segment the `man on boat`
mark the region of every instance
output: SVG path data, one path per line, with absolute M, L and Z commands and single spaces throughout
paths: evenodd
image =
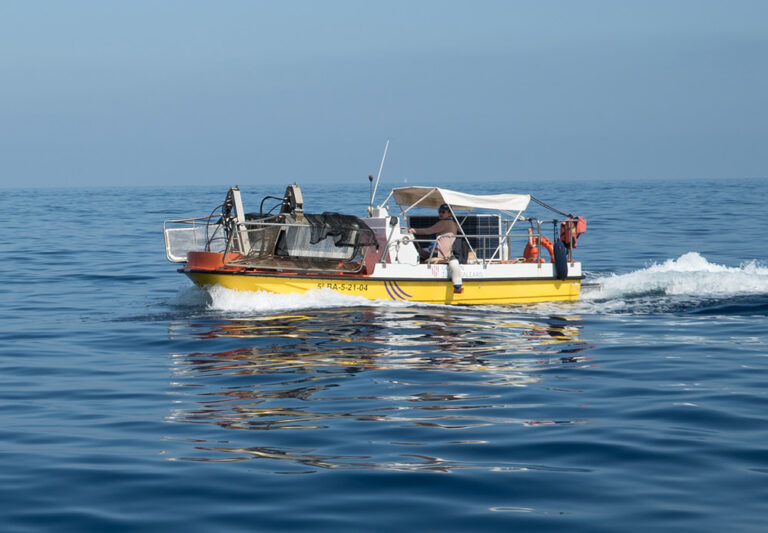
M 447 262 L 450 258 L 452 254 L 452 249 L 458 230 L 458 226 L 452 217 L 450 209 L 447 204 L 443 204 L 439 207 L 438 214 L 440 220 L 432 226 L 425 228 L 410 228 L 409 233 L 417 235 L 436 235 L 436 249 L 431 260 L 437 262 Z M 430 256 L 430 251 L 423 249 L 418 250 L 423 261 Z

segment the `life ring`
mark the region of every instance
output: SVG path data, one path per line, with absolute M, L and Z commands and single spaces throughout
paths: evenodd
M 530 234 L 528 243 L 526 246 L 523 254 L 525 261 L 529 263 L 544 262 L 544 259 L 537 256 L 539 255 L 537 242 L 549 252 L 550 258 L 550 262 L 554 262 L 554 246 L 552 241 L 545 237 L 535 237 Z

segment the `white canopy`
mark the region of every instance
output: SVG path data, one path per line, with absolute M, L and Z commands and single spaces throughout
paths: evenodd
M 473 195 L 435 187 L 423 187 L 416 186 L 412 187 L 396 188 L 391 191 L 396 203 L 401 206 L 414 206 L 429 208 L 437 208 L 443 204 L 448 204 L 454 209 L 468 210 L 478 208 L 506 211 L 523 211 L 528 205 L 530 201 L 530 195 L 507 194 L 483 195 Z

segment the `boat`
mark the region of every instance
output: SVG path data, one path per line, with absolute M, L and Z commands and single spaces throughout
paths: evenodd
M 394 188 L 380 205 L 374 205 L 373 194 L 365 217 L 329 212 L 308 214 L 300 186 L 294 183 L 280 196 L 265 196 L 261 201 L 258 213 L 245 211 L 239 186 L 230 187 L 222 204 L 209 216 L 167 221 L 163 224 L 167 260 L 183 264 L 178 270 L 200 287 L 219 286 L 238 291 L 259 291 L 282 294 L 302 294 L 316 290 L 331 290 L 338 293 L 373 300 L 458 305 L 492 305 L 578 300 L 583 277 L 581 263 L 572 257 L 580 235 L 586 231 L 586 220 L 560 212 L 527 194 L 472 195 L 439 187 L 411 186 Z M 523 216 L 532 200 L 564 217 L 544 220 Z M 442 217 L 452 220 L 455 231 L 438 235 L 420 235 Z M 441 239 L 450 239 L 449 256 L 442 253 Z M 542 234 L 552 227 L 552 240 Z M 266 202 L 275 203 L 267 212 L 263 211 Z M 437 208 L 445 210 L 436 217 Z

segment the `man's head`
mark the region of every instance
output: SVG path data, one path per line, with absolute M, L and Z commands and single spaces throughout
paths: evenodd
M 448 205 L 447 204 L 443 204 L 439 207 L 438 212 L 440 218 L 443 218 L 450 215 L 450 210 Z

